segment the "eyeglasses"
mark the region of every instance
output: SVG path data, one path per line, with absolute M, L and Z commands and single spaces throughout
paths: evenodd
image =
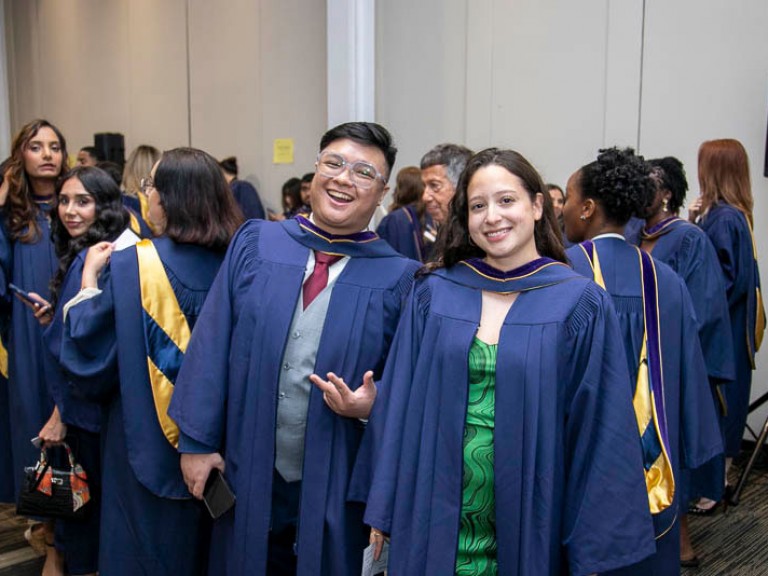
M 145 178 L 141 178 L 140 181 L 140 189 L 142 193 L 146 194 L 148 189 L 154 187 L 154 182 L 152 178 L 151 177 L 147 177 Z
M 335 177 L 341 175 L 345 169 L 349 169 L 351 181 L 358 187 L 366 189 L 371 187 L 377 178 L 386 184 L 386 180 L 381 174 L 372 164 L 362 161 L 352 163 L 348 163 L 344 157 L 338 154 L 331 152 L 322 152 L 317 156 L 316 167 L 319 174 L 328 177 Z

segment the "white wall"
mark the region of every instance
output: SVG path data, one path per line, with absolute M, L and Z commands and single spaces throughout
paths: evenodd
M 390 0 L 378 3 L 377 42 L 377 118 L 392 129 L 400 147 L 398 167 L 418 163 L 422 154 L 438 142 L 455 141 L 479 149 L 490 146 L 514 147 L 529 158 L 547 180 L 563 184 L 575 169 L 594 158 L 600 146 L 632 145 L 647 157 L 675 155 L 687 165 L 691 199 L 698 195 L 696 156 L 701 141 L 734 136 L 744 144 L 751 158 L 758 252 L 762 254 L 764 286 L 768 267 L 768 180 L 762 176 L 768 103 L 768 3 L 764 0 L 651 0 L 628 2 L 601 0 L 424 0 L 415 4 L 407 0 Z M 754 374 L 753 398 L 768 390 L 768 343 Z M 768 405 L 749 420 L 759 427 L 768 412 Z
M 266 202 L 278 209 L 281 184 L 288 178 L 312 170 L 318 141 L 326 128 L 325 25 L 325 2 L 305 2 L 301 0 L 229 0 L 218 2 L 200 0 L 5 0 L 10 93 L 11 125 L 13 132 L 31 119 L 42 116 L 57 124 L 67 137 L 71 155 L 92 142 L 95 132 L 122 132 L 126 139 L 126 154 L 137 145 L 147 143 L 162 149 L 190 145 L 206 150 L 217 158 L 236 154 L 242 175 L 256 184 Z M 295 138 L 295 162 L 291 165 L 272 165 L 272 143 L 275 138 Z

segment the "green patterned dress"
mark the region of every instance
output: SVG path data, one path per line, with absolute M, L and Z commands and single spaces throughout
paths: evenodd
M 497 345 L 489 345 L 475 337 L 469 353 L 469 382 L 468 407 L 464 434 L 462 506 L 456 565 L 456 575 L 494 575 L 498 574 L 497 557 L 497 544 L 495 530 L 494 457 L 495 376 Z

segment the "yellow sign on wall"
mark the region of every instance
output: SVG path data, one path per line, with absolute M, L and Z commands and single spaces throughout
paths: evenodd
M 273 145 L 273 164 L 293 164 L 294 160 L 294 140 L 291 138 L 279 138 L 274 140 Z

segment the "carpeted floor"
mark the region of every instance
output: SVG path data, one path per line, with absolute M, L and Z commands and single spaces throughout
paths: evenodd
M 20 518 L 15 515 L 15 506 L 0 504 L 0 576 L 40 576 L 43 564 L 43 558 L 37 555 L 27 543 L 23 535 L 28 525 L 26 518 Z
M 768 457 L 768 448 L 764 448 L 749 476 L 738 506 L 730 506 L 724 514 L 721 505 L 715 515 L 704 517 L 689 516 L 689 522 L 693 544 L 701 563 L 699 569 L 683 569 L 682 576 L 768 576 Z M 741 471 L 741 466 L 746 460 L 746 455 L 742 454 L 741 462 L 736 462 L 729 474 L 729 481 L 735 484 Z
M 682 576 L 768 576 L 768 456 L 767 447 L 749 477 L 738 506 L 729 508 L 725 514 L 721 508 L 711 517 L 690 517 L 690 525 L 694 546 L 701 561 L 699 569 L 683 569 Z M 14 516 L 14 506 L 0 504 L 0 576 L 40 576 L 44 559 L 38 556 L 24 540 L 23 533 L 27 526 L 27 520 Z M 731 470 L 730 481 L 735 483 L 741 470 L 738 461 Z

